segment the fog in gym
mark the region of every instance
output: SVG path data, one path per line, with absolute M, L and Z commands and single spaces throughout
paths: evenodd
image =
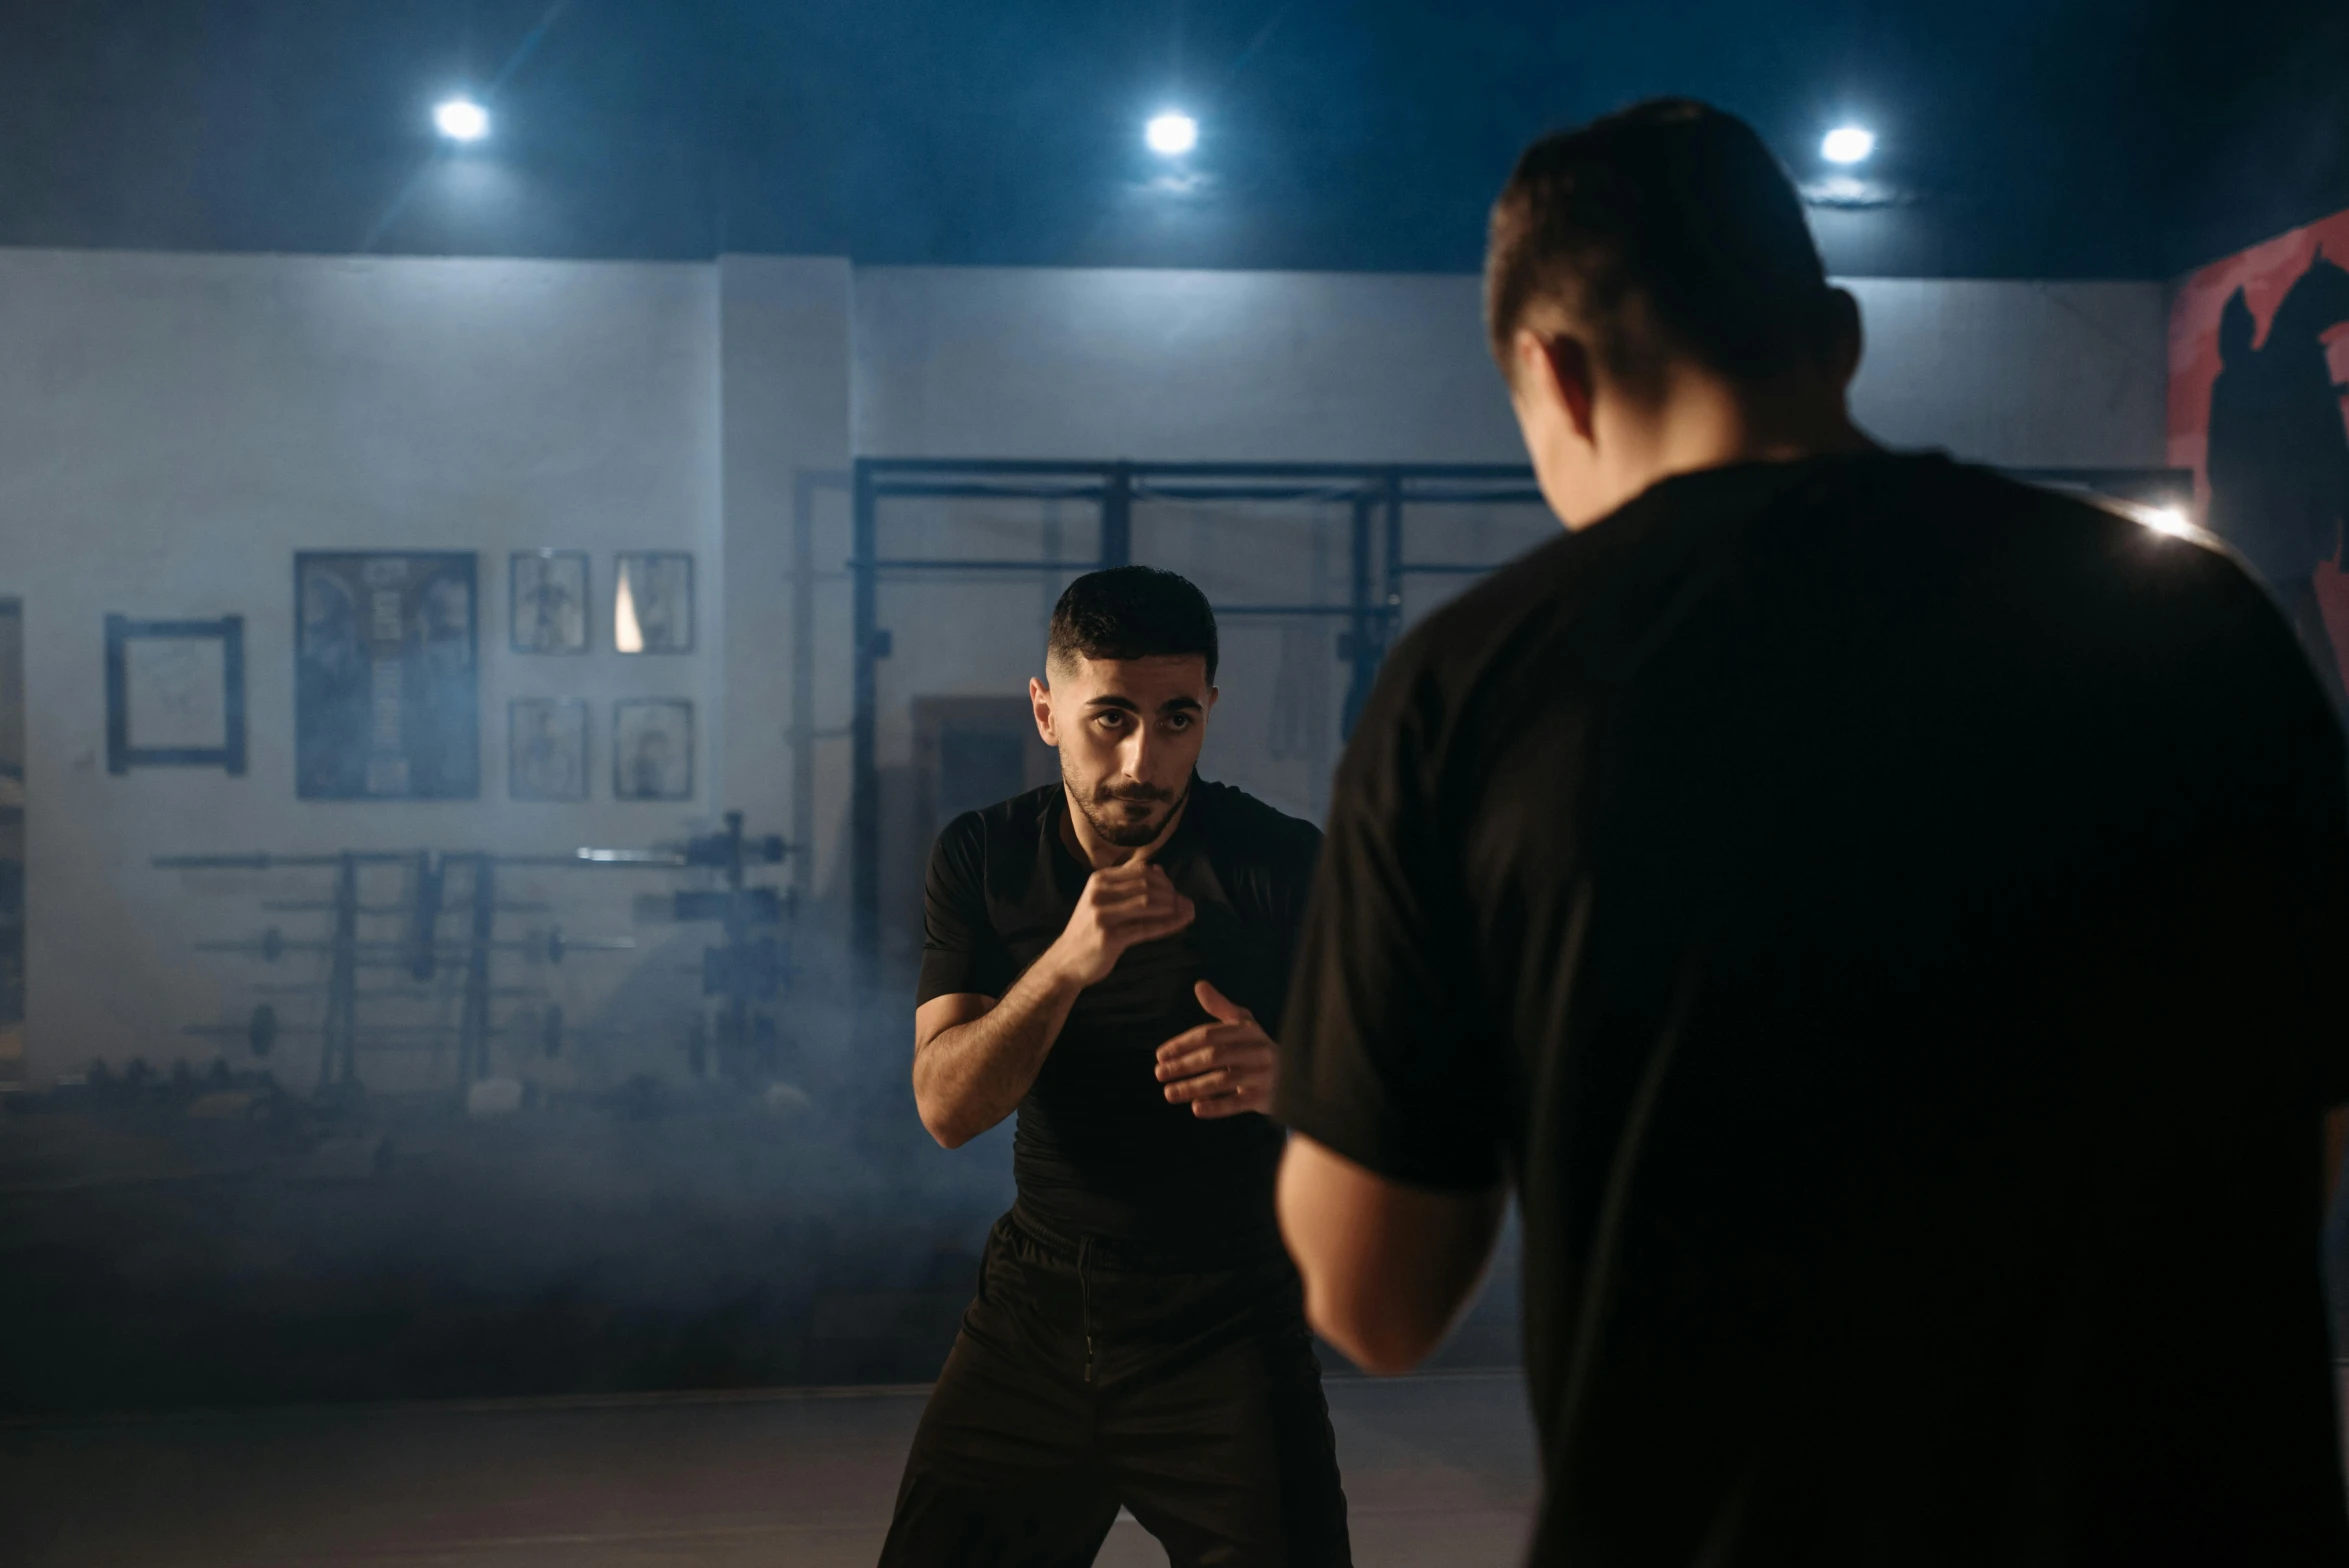
M 1656 93 L 1700 95 L 1752 120 L 1795 178 L 1829 269 L 1861 302 L 1868 347 L 1853 399 L 1866 430 L 2185 522 L 2216 522 L 2212 480 L 2338 521 L 2349 505 L 2349 11 L 2295 0 L 1565 3 L 753 0 L 9 0 L 0 6 L 0 1416 L 0 1559 L 28 1564 L 871 1562 L 911 1432 L 1011 1192 L 1010 1123 L 950 1153 L 924 1133 L 908 1081 L 926 855 L 949 818 L 1059 776 L 1026 699 L 1055 597 L 1078 573 L 1131 560 L 1189 575 L 1218 610 L 1224 667 L 1201 772 L 1318 822 L 1355 714 L 1397 636 L 1480 575 L 1553 535 L 1480 325 L 1487 206 L 1529 138 Z M 1373 1380 L 1321 1349 L 1361 1564 L 1513 1562 L 1539 1489 L 1518 1370 L 1518 1268 L 1508 1239 L 1481 1298 L 1421 1373 Z M 2284 585 L 2319 661 L 2347 670 L 2349 574 L 2314 549 Z M 2220 372 L 2261 389 L 2253 451 L 2206 440 Z M 1126 1518 L 1099 1560 L 1166 1561 Z

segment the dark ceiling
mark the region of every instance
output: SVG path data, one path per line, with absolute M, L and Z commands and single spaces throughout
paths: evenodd
M 1815 209 L 1831 266 L 1845 273 L 2158 277 L 2349 202 L 2349 5 L 2339 0 L 1812 0 L 1443 5 L 1397 0 L 767 0 L 0 0 L 0 245 L 701 259 L 724 250 L 845 254 L 867 263 L 1186 265 L 1463 272 L 1477 266 L 1484 206 L 1528 137 L 1651 93 L 1693 93 L 1748 115 L 1806 182 L 1817 178 L 1820 132 L 1854 118 L 1882 135 L 1858 203 Z M 471 86 L 496 115 L 491 139 L 455 155 L 436 143 L 428 111 L 444 91 Z M 1170 103 L 1197 115 L 1202 143 L 1178 170 L 1141 145 L 1143 119 Z

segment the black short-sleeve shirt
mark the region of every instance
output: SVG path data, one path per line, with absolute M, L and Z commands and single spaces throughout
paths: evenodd
M 2349 1096 L 2349 824 L 2338 730 L 2289 629 L 2224 553 L 1937 458 L 1875 454 L 1713 470 L 1667 480 L 1608 519 L 1544 546 L 1429 619 L 1390 657 L 1342 765 L 1285 1029 L 1278 1113 L 1293 1129 L 1396 1181 L 1449 1190 L 1514 1179 L 1524 1211 L 1526 1352 L 1548 1479 L 1537 1561 L 1648 1564 L 2349 1562 L 2317 1263 L 2320 1110 Z
M 1202 978 L 1277 1029 L 1320 832 L 1228 786 L 1195 779 L 1181 822 L 1153 859 L 1196 907 L 1193 925 L 1173 937 L 1130 948 L 1105 980 L 1082 992 L 1019 1111 L 1013 1152 L 1020 1213 L 1031 1223 L 1061 1237 L 1104 1236 L 1174 1261 L 1255 1257 L 1278 1251 L 1271 1186 L 1285 1134 L 1259 1113 L 1205 1120 L 1166 1100 L 1154 1073 L 1157 1047 L 1208 1019 L 1193 985 Z M 997 997 L 1063 933 L 1089 874 L 1060 838 L 1065 793 L 1055 784 L 953 820 L 936 841 L 926 885 L 925 944 L 918 1001 L 961 992 Z

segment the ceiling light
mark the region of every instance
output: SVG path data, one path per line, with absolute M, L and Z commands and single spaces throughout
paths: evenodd
M 1198 129 L 1196 121 L 1187 115 L 1170 111 L 1155 116 L 1146 125 L 1146 140 L 1152 150 L 1164 156 L 1180 156 L 1193 150 L 1197 143 Z
M 1821 154 L 1827 161 L 1843 165 L 1852 165 L 1866 160 L 1873 152 L 1876 139 L 1873 132 L 1857 126 L 1842 126 L 1829 131 L 1822 141 Z
M 434 122 L 441 134 L 456 142 L 474 142 L 486 136 L 489 128 L 489 118 L 485 109 L 471 99 L 460 97 L 447 100 L 434 107 Z

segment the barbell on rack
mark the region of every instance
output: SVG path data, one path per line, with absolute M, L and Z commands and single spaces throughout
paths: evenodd
M 483 861 L 503 866 L 552 867 L 604 866 L 653 868 L 699 866 L 726 868 L 750 864 L 778 864 L 788 856 L 792 847 L 779 835 L 751 836 L 740 833 L 740 813 L 728 813 L 728 830 L 700 836 L 652 851 L 585 847 L 561 854 L 504 854 L 463 851 L 444 852 L 442 860 Z M 153 856 L 149 863 L 159 870 L 266 870 L 413 863 L 419 852 L 375 850 L 288 854 L 268 852 Z
M 451 993 L 418 987 L 383 987 L 379 988 L 357 988 L 351 993 L 356 1001 L 401 1001 L 428 1003 L 445 1000 Z M 276 996 L 332 995 L 332 982 L 256 982 L 249 983 L 248 989 L 257 995 Z M 493 999 L 543 998 L 547 993 L 542 985 L 489 986 L 484 994 Z
M 567 936 L 559 925 L 520 940 L 500 939 L 478 944 L 459 939 L 434 943 L 433 951 L 443 957 L 462 957 L 479 947 L 502 952 L 520 952 L 559 966 L 567 953 L 629 951 L 637 946 L 633 938 L 580 939 Z M 334 940 L 291 940 L 274 926 L 265 929 L 260 938 L 200 941 L 193 945 L 200 951 L 244 953 L 274 964 L 289 953 L 338 952 L 345 946 Z M 398 965 L 408 964 L 412 945 L 394 940 L 362 940 L 346 944 L 354 955 L 363 954 Z
M 298 1036 L 315 1038 L 326 1032 L 322 1025 L 296 1026 L 282 1023 L 271 1003 L 256 1004 L 244 1024 L 185 1025 L 181 1033 L 192 1037 L 242 1039 L 254 1056 L 267 1058 L 280 1038 Z M 560 1056 L 567 1036 L 563 1009 L 557 1004 L 541 1009 L 537 1028 L 492 1027 L 484 1031 L 490 1037 L 526 1036 L 535 1040 L 546 1058 Z M 369 1025 L 353 1031 L 360 1048 L 370 1050 L 428 1048 L 423 1046 L 387 1045 L 376 1037 L 417 1036 L 431 1038 L 458 1035 L 461 1026 L 451 1024 Z
M 295 994 L 314 989 L 327 997 L 325 1024 L 289 1028 L 265 1002 L 242 1024 L 192 1025 L 191 1035 L 242 1038 L 255 1055 L 269 1055 L 281 1036 L 301 1035 L 324 1040 L 320 1097 L 357 1093 L 356 1051 L 426 1048 L 397 1042 L 459 1039 L 459 1079 L 476 1080 L 486 1068 L 486 1040 L 498 1036 L 535 1038 L 545 1056 L 559 1056 L 567 1037 L 561 1007 L 549 1004 L 539 1011 L 535 1027 L 489 1025 L 491 997 L 545 994 L 540 989 L 490 986 L 491 954 L 505 952 L 560 966 L 569 953 L 632 951 L 632 938 L 575 940 L 553 925 L 520 941 L 492 936 L 496 914 L 546 912 L 550 905 L 496 897 L 494 867 L 703 868 L 718 873 L 724 888 L 681 891 L 673 899 L 677 919 L 722 921 L 727 940 L 706 953 L 701 969 L 704 993 L 725 998 L 719 1041 L 721 1058 L 772 1053 L 776 1024 L 751 1010 L 779 996 L 788 976 L 784 947 L 761 929 L 780 924 L 791 911 L 791 897 L 777 889 L 746 885 L 748 868 L 783 862 L 793 849 L 780 835 L 748 836 L 739 812 L 728 812 L 724 830 L 647 850 L 582 848 L 560 855 L 364 850 L 292 854 L 253 853 L 157 856 L 158 869 L 270 871 L 281 868 L 336 868 L 334 896 L 265 899 L 268 913 L 332 913 L 337 927 L 329 939 L 290 939 L 274 925 L 252 939 L 198 941 L 199 950 L 243 954 L 273 965 L 291 954 L 326 954 L 332 959 L 332 974 L 321 986 L 263 986 L 267 994 Z M 360 969 L 403 969 L 417 986 L 429 982 L 444 960 L 465 967 L 464 1020 L 454 1024 L 362 1026 L 354 1016 L 360 1000 L 415 998 L 418 993 L 398 985 L 361 990 L 355 983 Z M 444 873 L 460 863 L 471 865 L 471 935 L 461 939 L 442 939 L 436 927 L 446 911 Z M 408 896 L 395 904 L 360 901 L 362 867 L 400 864 L 408 870 Z M 362 939 L 357 932 L 361 917 L 405 917 L 406 927 L 397 940 Z M 608 1032 L 591 1028 L 577 1037 L 596 1038 Z
M 311 913 L 334 912 L 337 904 L 331 899 L 264 900 L 259 907 L 268 912 Z M 362 904 L 353 905 L 358 914 L 377 917 L 408 916 L 414 912 L 410 904 Z M 498 900 L 495 906 L 499 913 L 545 913 L 552 909 L 552 904 L 545 901 L 516 901 Z

